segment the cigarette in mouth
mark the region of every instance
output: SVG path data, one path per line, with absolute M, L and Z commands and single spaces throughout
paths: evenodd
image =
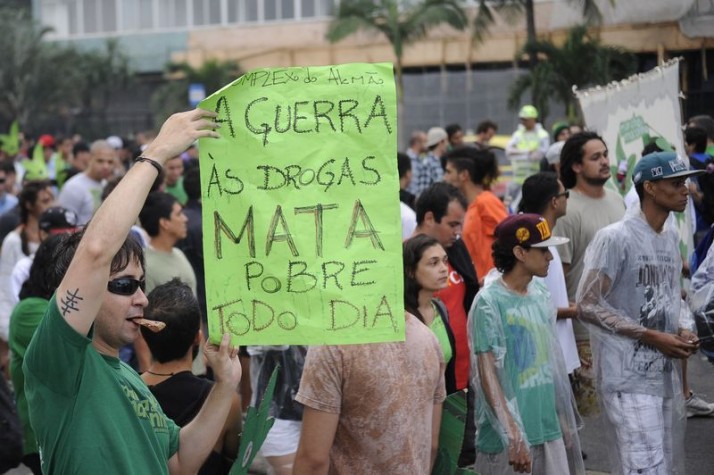
M 133 320 L 138 324 L 147 328 L 155 333 L 159 332 L 165 328 L 166 324 L 165 322 L 156 321 L 143 318 L 138 318 Z

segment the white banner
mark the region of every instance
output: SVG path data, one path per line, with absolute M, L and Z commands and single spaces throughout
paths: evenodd
M 613 178 L 612 184 L 624 195 L 632 186 L 632 170 L 644 147 L 652 138 L 662 138 L 675 149 L 678 154 L 688 161 L 684 148 L 681 112 L 679 98 L 679 60 L 675 59 L 650 71 L 610 85 L 574 92 L 581 106 L 587 128 L 600 134 L 608 146 Z M 683 258 L 686 260 L 693 249 L 692 236 L 692 208 L 690 199 L 690 205 L 685 213 L 675 213 L 682 238 L 680 245 Z

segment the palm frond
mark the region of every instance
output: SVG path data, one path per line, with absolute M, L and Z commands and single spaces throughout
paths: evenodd
M 595 0 L 568 0 L 569 3 L 576 5 L 582 14 L 586 24 L 596 26 L 602 24 L 602 13 Z M 616 0 L 609 0 L 613 6 Z
M 402 22 L 402 29 L 405 41 L 411 41 L 422 38 L 425 36 L 429 28 L 445 23 L 458 30 L 464 30 L 468 24 L 468 18 L 458 1 L 450 0 L 427 0 L 404 14 Z
M 481 0 L 479 3 L 477 12 L 474 18 L 472 27 L 473 31 L 472 36 L 472 41 L 477 44 L 483 42 L 487 37 L 489 29 L 495 22 L 495 18 L 490 8 L 485 0 Z
M 511 86 L 509 93 L 507 105 L 512 110 L 516 109 L 520 105 L 523 94 L 531 88 L 532 86 L 533 77 L 529 74 L 523 74 L 518 77 Z
M 388 29 L 387 23 L 388 11 L 395 0 L 388 0 L 381 2 L 376 2 L 369 0 L 347 0 L 340 3 L 339 8 L 329 26 L 326 35 L 328 41 L 335 43 L 355 33 L 360 30 L 376 30 L 384 32 Z

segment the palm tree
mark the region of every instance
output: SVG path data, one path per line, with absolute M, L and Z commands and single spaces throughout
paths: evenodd
M 127 58 L 122 52 L 117 41 L 107 41 L 105 50 L 83 51 L 59 43 L 46 41 L 46 37 L 52 30 L 37 23 L 27 8 L 20 9 L 0 7 L 0 49 L 3 53 L 0 68 L 0 121 L 18 120 L 21 131 L 32 132 L 54 122 L 59 117 L 66 117 L 72 110 L 80 110 L 88 117 L 106 118 L 106 104 L 113 93 L 126 87 L 131 75 Z
M 534 0 L 479 0 L 477 12 L 474 21 L 473 30 L 473 38 L 475 42 L 480 42 L 486 37 L 489 28 L 495 21 L 493 10 L 511 15 L 516 14 L 525 14 L 526 18 L 527 34 L 527 43 L 532 43 L 537 40 L 534 9 Z M 568 0 L 569 3 L 574 3 L 580 6 L 586 24 L 595 25 L 599 24 L 602 19 L 601 13 L 595 1 L 596 0 Z M 529 55 L 529 67 L 532 69 L 537 63 L 537 58 Z M 613 5 L 616 0 L 609 0 Z
M 572 120 L 576 118 L 575 98 L 572 91 L 573 86 L 584 87 L 604 84 L 630 76 L 636 72 L 636 58 L 634 54 L 619 48 L 602 45 L 598 39 L 589 35 L 587 27 L 583 25 L 570 29 L 566 40 L 561 48 L 548 41 L 538 41 L 526 44 L 522 52 L 530 56 L 543 58 L 532 70 L 518 78 L 511 88 L 509 98 L 509 107 L 516 109 L 524 92 L 530 89 L 533 97 L 533 103 L 539 110 L 543 119 L 549 114 L 548 103 L 552 97 L 564 105 L 567 117 Z
M 411 43 L 426 36 L 429 29 L 445 23 L 458 30 L 464 30 L 469 22 L 459 0 L 424 0 L 416 2 L 408 2 L 397 0 L 342 0 L 335 17 L 328 28 L 327 39 L 331 42 L 337 42 L 361 30 L 381 32 L 391 43 L 396 60 L 395 66 L 397 89 L 400 106 L 402 104 L 403 82 L 403 65 L 402 60 L 405 47 Z

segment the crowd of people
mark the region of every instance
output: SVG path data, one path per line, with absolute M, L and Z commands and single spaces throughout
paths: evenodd
M 406 341 L 358 345 L 232 347 L 226 334 L 219 345 L 207 343 L 200 178 L 196 139 L 218 137 L 216 114 L 198 109 L 169 117 L 158 134 L 142 133 L 133 142 L 114 136 L 88 143 L 75 138 L 38 137 L 45 163 L 38 169 L 28 141 L 17 156 L 0 156 L 0 365 L 10 384 L 23 435 L 14 460 L 1 450 L 0 471 L 22 461 L 33 473 L 228 473 L 238 453 L 243 410 L 263 396 L 273 368 L 281 366 L 269 414 L 276 419 L 261 449 L 274 474 L 327 473 L 430 474 L 436 460 L 445 398 L 461 393 L 466 401 L 466 418 L 458 464 L 482 474 L 585 474 L 581 442 L 582 416 L 602 415 L 609 436 L 612 473 L 682 474 L 685 418 L 714 415 L 714 407 L 689 388 L 686 362 L 700 347 L 694 310 L 679 283 L 691 275 L 695 291 L 714 287 L 713 215 L 714 191 L 714 119 L 698 115 L 685 124 L 686 158 L 658 139 L 647 144 L 632 173 L 612 175 L 607 143 L 596 133 L 558 121 L 548 130 L 538 122 L 538 111 L 528 104 L 519 111 L 520 124 L 505 148 L 516 192 L 507 201 L 496 192 L 503 170 L 489 142 L 499 128 L 484 120 L 470 139 L 458 124 L 412 132 L 404 153 L 398 153 Z M 691 201 L 694 212 L 691 233 L 698 247 L 692 257 L 680 254 L 681 227 L 676 227 L 672 213 L 682 213 Z

